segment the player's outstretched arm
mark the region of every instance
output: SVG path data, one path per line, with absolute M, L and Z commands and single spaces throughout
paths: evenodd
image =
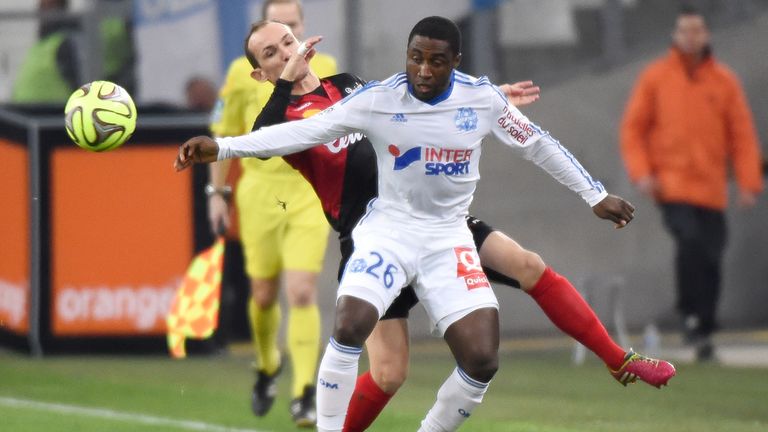
M 174 164 L 175 171 L 181 171 L 189 167 L 194 163 L 209 163 L 218 160 L 219 147 L 215 140 L 207 136 L 198 136 L 188 140 L 179 147 L 179 151 Z
M 628 224 L 633 218 L 635 209 L 633 205 L 619 196 L 609 194 L 597 204 L 592 207 L 593 211 L 599 218 L 609 220 L 615 223 L 617 228 L 622 228 Z

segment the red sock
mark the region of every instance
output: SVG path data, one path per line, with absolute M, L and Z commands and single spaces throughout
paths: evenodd
M 551 269 L 547 267 L 535 286 L 529 293 L 553 323 L 561 330 L 572 337 L 595 353 L 612 369 L 618 369 L 623 363 L 626 352 L 614 342 L 592 309 L 568 280 Z
M 369 370 L 367 372 L 359 376 L 349 405 L 345 421 L 343 428 L 343 432 L 359 432 L 363 431 L 369 427 L 383 409 L 394 394 L 387 394 L 374 382 Z

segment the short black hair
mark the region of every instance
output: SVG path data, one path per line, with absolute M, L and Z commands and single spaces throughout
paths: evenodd
M 458 27 L 452 20 L 438 16 L 431 16 L 422 19 L 414 26 L 409 35 L 408 40 L 408 45 L 416 35 L 438 40 L 446 41 L 449 45 L 455 57 L 461 53 L 461 33 Z

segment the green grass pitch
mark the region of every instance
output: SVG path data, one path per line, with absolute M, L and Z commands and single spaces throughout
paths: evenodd
M 290 370 L 281 377 L 279 397 L 268 416 L 256 419 L 250 412 L 249 397 L 252 380 L 249 357 L 245 349 L 233 354 L 215 357 L 200 357 L 177 361 L 161 356 L 60 356 L 35 359 L 14 352 L 0 351 L 0 431 L 177 431 L 192 430 L 215 431 L 294 431 L 288 411 Z M 640 383 L 625 388 L 616 383 L 595 358 L 578 367 L 570 364 L 567 349 L 534 352 L 503 352 L 500 369 L 483 403 L 461 429 L 466 431 L 551 432 L 597 432 L 601 431 L 684 432 L 763 432 L 768 430 L 768 370 L 727 368 L 715 365 L 682 365 L 669 387 L 659 390 Z M 370 431 L 416 431 L 422 417 L 433 402 L 436 390 L 454 366 L 447 351 L 431 342 L 425 345 L 414 343 L 409 379 Z

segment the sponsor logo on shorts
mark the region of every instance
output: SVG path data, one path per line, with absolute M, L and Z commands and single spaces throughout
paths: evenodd
M 509 111 L 507 107 L 504 107 L 503 114 L 497 121 L 498 125 L 503 129 L 516 141 L 521 144 L 525 144 L 530 137 L 534 135 L 534 128 L 527 119 L 518 117 L 516 115 Z
M 489 288 L 490 284 L 487 276 L 483 273 L 480 273 L 472 275 L 467 276 L 464 278 L 468 289 L 470 290 L 478 288 Z
M 457 278 L 463 278 L 468 290 L 480 288 L 490 288 L 490 283 L 482 268 L 479 256 L 475 248 L 469 247 L 454 247 L 457 260 Z
M 422 152 L 424 161 L 425 175 L 432 176 L 440 175 L 455 176 L 466 175 L 470 173 L 470 168 L 471 156 L 474 150 L 466 149 L 449 149 L 426 146 L 422 150 L 421 146 L 412 148 L 402 153 L 398 146 L 393 144 L 389 146 L 388 150 L 395 158 L 393 169 L 396 171 L 404 169 L 416 162 L 422 160 Z

